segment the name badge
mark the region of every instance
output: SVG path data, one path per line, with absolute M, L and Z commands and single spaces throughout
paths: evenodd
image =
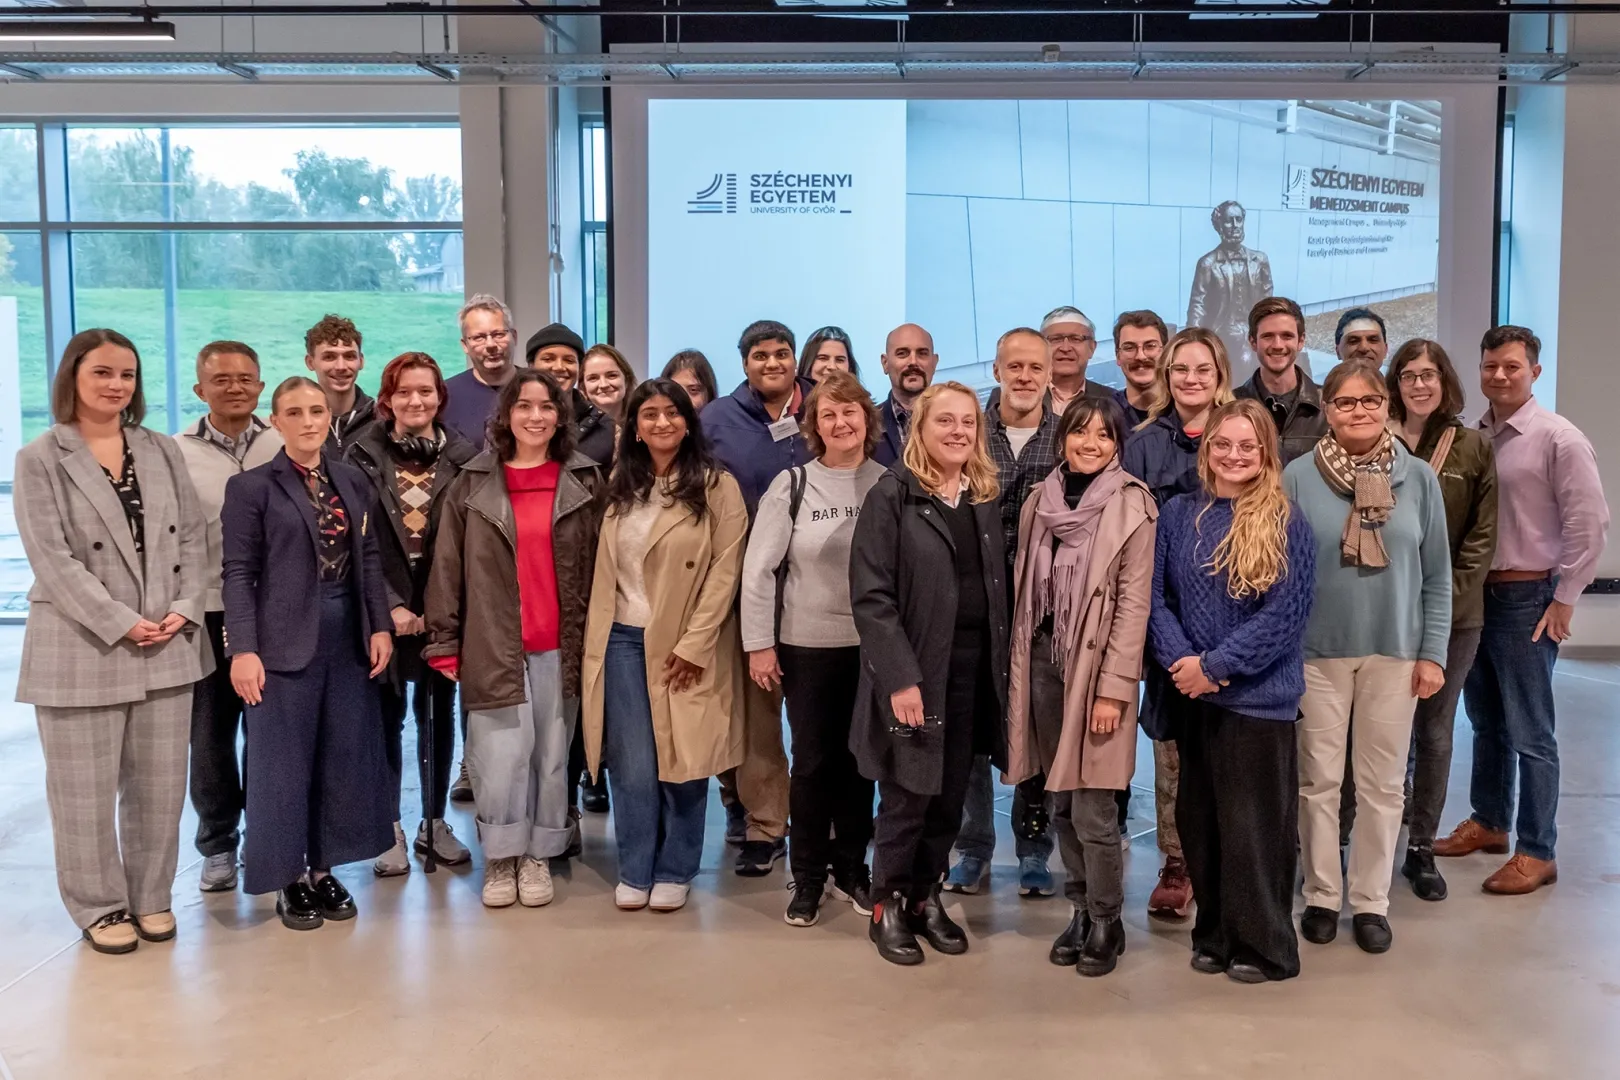
M 799 423 L 793 416 L 785 416 L 770 424 L 768 429 L 774 441 L 778 442 L 791 437 L 799 431 Z

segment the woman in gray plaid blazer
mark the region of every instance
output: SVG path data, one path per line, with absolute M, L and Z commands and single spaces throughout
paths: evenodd
M 114 331 L 94 328 L 73 336 L 64 353 L 51 391 L 55 425 L 17 454 L 13 498 L 19 532 L 34 575 L 16 700 L 35 705 L 44 753 L 59 889 L 68 911 L 92 947 L 101 952 L 132 952 L 140 938 L 159 942 L 175 936 L 171 899 L 185 789 L 192 685 L 213 668 L 213 657 L 198 629 L 203 620 L 205 527 L 191 480 L 174 441 L 140 426 L 144 411 L 138 354 L 128 339 Z

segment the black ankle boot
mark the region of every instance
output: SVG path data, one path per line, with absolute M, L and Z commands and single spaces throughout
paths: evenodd
M 941 890 L 939 885 L 935 884 L 920 909 L 910 912 L 908 922 L 913 933 L 921 935 L 936 951 L 950 955 L 962 954 L 968 950 L 968 939 L 962 928 L 951 919 L 945 911 L 940 898 Z
M 1088 912 L 1076 908 L 1068 925 L 1054 941 L 1049 954 L 1049 960 L 1053 965 L 1071 967 L 1077 964 L 1081 950 L 1090 930 L 1091 924 Z
M 1436 865 L 1432 848 L 1408 848 L 1401 873 L 1410 881 L 1414 894 L 1425 901 L 1441 901 L 1447 898 L 1447 885 Z
M 1117 965 L 1117 958 L 1125 952 L 1126 941 L 1122 920 L 1117 918 L 1093 921 L 1078 958 L 1077 965 L 1078 974 L 1091 977 L 1103 976 L 1113 971 Z
M 882 958 L 892 963 L 905 966 L 920 964 L 924 959 L 923 951 L 907 924 L 906 899 L 898 892 L 875 905 L 873 917 L 869 924 L 869 935 Z

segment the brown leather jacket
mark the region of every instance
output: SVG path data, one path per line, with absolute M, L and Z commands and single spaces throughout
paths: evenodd
M 427 643 L 423 658 L 458 656 L 462 703 L 469 710 L 488 711 L 526 702 L 525 664 L 516 567 L 515 519 L 500 464 L 489 449 L 469 461 L 446 495 L 426 597 Z M 561 668 L 564 698 L 579 698 L 585 624 L 606 487 L 599 465 L 576 452 L 562 470 L 554 503 L 552 545 L 559 599 Z

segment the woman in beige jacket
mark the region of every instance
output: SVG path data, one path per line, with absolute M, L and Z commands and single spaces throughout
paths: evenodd
M 595 777 L 607 766 L 619 864 L 615 903 L 621 908 L 673 911 L 684 905 L 701 857 L 709 778 L 743 761 L 741 712 L 733 707 L 742 680 L 734 608 L 748 522 L 738 483 L 711 458 L 688 396 L 670 380 L 653 379 L 636 387 L 628 400 L 598 548 L 583 654 L 583 720 L 589 771 Z
M 1122 859 L 1118 838 L 1116 793 L 1129 787 L 1135 764 L 1138 686 L 1151 604 L 1156 508 L 1150 489 L 1121 469 L 1118 452 L 1124 440 L 1124 415 L 1111 399 L 1080 398 L 1066 409 L 1057 435 L 1064 461 L 1033 490 L 1022 510 L 1014 575 L 1016 591 L 1011 643 L 1008 736 L 1008 780 L 1015 783 L 1044 773 L 1047 791 L 1056 793 L 1054 823 L 1067 876 L 1066 895 L 1076 909 L 1069 925 L 1052 945 L 1050 961 L 1091 977 L 1110 973 L 1124 950 Z

